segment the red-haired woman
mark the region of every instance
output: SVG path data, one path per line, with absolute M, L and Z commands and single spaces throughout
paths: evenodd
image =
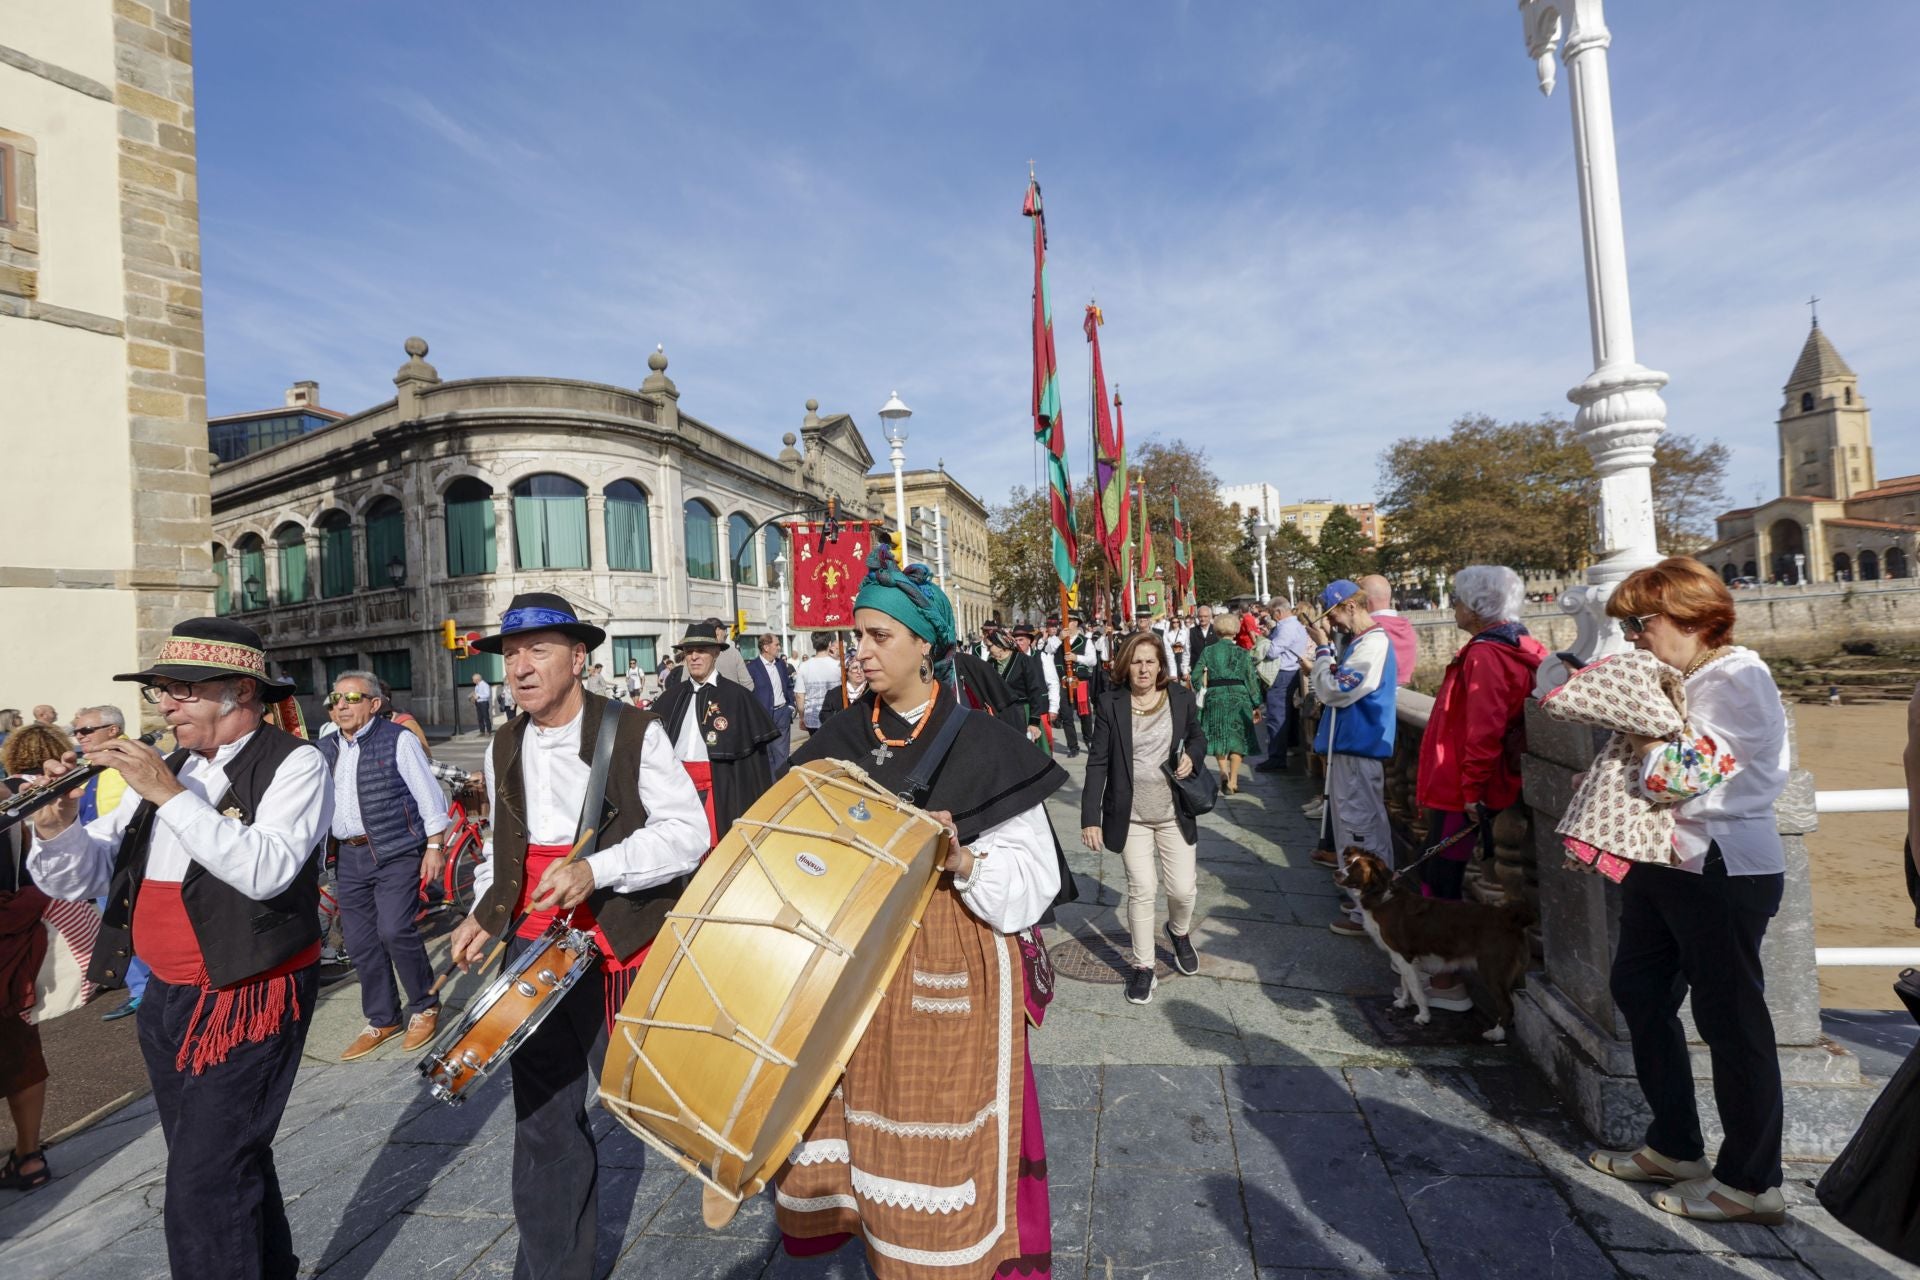
M 1684 673 L 1690 729 L 1672 739 L 1641 739 L 1641 785 L 1649 799 L 1673 804 L 1677 867 L 1637 864 L 1624 877 L 1619 941 L 1611 972 L 1611 992 L 1631 1034 L 1636 1073 L 1653 1115 L 1643 1147 L 1627 1152 L 1598 1151 L 1588 1158 L 1594 1166 L 1624 1180 L 1681 1184 L 1655 1194 L 1656 1206 L 1684 1217 L 1774 1224 L 1785 1219 L 1781 1166 L 1783 1094 L 1772 1023 L 1765 998 L 1761 943 L 1783 895 L 1785 860 L 1773 807 L 1788 777 L 1787 723 L 1779 691 L 1760 656 L 1732 643 L 1734 600 L 1718 576 L 1694 559 L 1671 558 L 1630 575 L 1612 594 L 1607 607 L 1631 643 Z M 1725 1134 L 1715 1164 L 1706 1163 L 1687 1044 L 1678 1009 L 1690 991 L 1696 1026 L 1710 1050 L 1715 1098 Z

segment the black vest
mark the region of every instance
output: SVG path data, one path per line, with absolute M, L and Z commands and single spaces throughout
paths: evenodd
M 518 759 L 531 718 L 522 714 L 506 729 L 496 734 L 491 747 L 495 795 L 493 810 L 493 881 L 474 913 L 477 920 L 492 936 L 501 936 L 513 921 L 525 878 L 527 846 L 526 801 Z M 644 826 L 648 818 L 638 790 L 645 730 L 658 719 L 651 712 L 622 708 L 593 849 L 610 848 Z M 596 889 L 585 901 L 622 960 L 651 942 L 686 886 L 686 877 L 678 878 L 636 893 L 619 893 L 607 888 Z M 580 756 L 590 767 L 602 717 L 611 700 L 585 693 L 580 736 Z
M 256 901 L 224 882 L 197 862 L 191 862 L 182 882 L 182 901 L 202 952 L 212 987 L 228 987 L 285 963 L 319 941 L 318 882 L 321 843 L 317 843 L 291 885 L 270 899 Z M 154 803 L 142 800 L 128 826 L 115 861 L 101 927 L 88 978 L 106 989 L 123 986 L 132 949 L 132 924 L 136 899 L 145 876 L 156 811 Z M 224 767 L 229 789 L 213 805 L 221 811 L 237 807 L 241 823 L 249 826 L 282 761 L 299 749 L 312 749 L 308 743 L 264 722 Z M 190 754 L 176 750 L 166 761 L 177 776 Z

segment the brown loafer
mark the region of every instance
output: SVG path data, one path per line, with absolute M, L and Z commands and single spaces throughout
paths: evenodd
M 437 1035 L 438 1007 L 421 1012 L 409 1019 L 402 1049 L 410 1052 L 420 1049 L 431 1041 Z
M 1338 868 L 1338 859 L 1333 851 L 1316 848 L 1311 855 L 1311 861 L 1315 864 L 1325 867 Z
M 399 1025 L 381 1028 L 369 1026 L 362 1031 L 341 1055 L 341 1061 L 353 1061 L 365 1056 L 389 1039 L 400 1034 L 402 1029 Z

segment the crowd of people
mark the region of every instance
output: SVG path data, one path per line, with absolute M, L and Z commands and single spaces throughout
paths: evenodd
M 488 732 L 484 795 L 498 822 L 474 877 L 475 912 L 454 930 L 453 960 L 470 967 L 511 923 L 518 951 L 562 912 L 596 936 L 606 961 L 509 1060 L 515 1105 L 514 1204 L 523 1243 L 560 1275 L 591 1266 L 597 1158 L 585 1115 L 590 1067 L 655 929 L 692 869 L 788 767 L 814 759 L 854 759 L 890 788 L 928 748 L 922 732 L 965 707 L 966 771 L 937 773 L 919 802 L 950 830 L 947 888 L 915 946 L 948 946 L 983 990 L 995 980 L 983 963 L 1075 892 L 1041 802 L 1068 779 L 1050 756 L 1086 757 L 1080 841 L 1122 855 L 1131 1003 L 1151 1002 L 1162 936 L 1177 974 L 1195 975 L 1201 815 L 1241 790 L 1244 771 L 1300 770 L 1317 780 L 1318 862 L 1337 873 L 1355 850 L 1398 864 L 1382 776 L 1396 745 L 1399 696 L 1419 665 L 1420 641 L 1381 577 L 1333 581 L 1300 613 L 1284 598 L 1136 620 L 1124 630 L 1072 614 L 955 637 L 950 606 L 919 565 L 901 570 L 880 550 L 861 594 L 854 636 L 814 632 L 796 669 L 772 635 L 741 646 L 717 618 L 693 622 L 657 671 L 607 675 L 586 657 L 605 636 L 551 595 L 519 596 L 480 650 L 502 656 L 504 680 L 474 679 L 472 699 Z M 273 1172 L 271 1138 L 302 1050 L 323 940 L 315 935 L 316 863 L 329 860 L 367 1026 L 339 1054 L 352 1062 L 397 1037 L 417 1051 L 439 1032 L 437 988 L 414 917 L 420 883 L 438 878 L 449 817 L 423 730 L 371 671 L 337 676 L 317 745 L 305 743 L 288 683 L 268 676 L 259 636 L 226 618 L 183 622 L 153 666 L 125 676 L 162 712 L 179 748 L 167 758 L 128 737 L 118 707 L 83 707 L 64 728 L 52 706 L 6 716 L 0 750 L 9 788 L 60 777 L 83 759 L 106 768 L 5 834 L 0 883 L 0 1075 L 17 1134 L 0 1185 L 31 1190 L 52 1176 L 39 1142 L 48 1075 L 30 1011 L 49 902 L 94 902 L 100 914 L 88 981 L 131 993 L 108 1017 L 132 1017 L 169 1141 L 167 1240 L 177 1272 L 198 1275 L 223 1248 L 255 1250 L 269 1272 L 285 1268 L 292 1248 Z M 1719 578 L 1690 560 L 1669 560 L 1626 579 L 1608 604 L 1626 639 L 1680 673 L 1689 706 L 1687 736 L 1633 740 L 1639 788 L 1673 807 L 1675 862 L 1627 871 L 1612 983 L 1653 1120 L 1638 1150 L 1593 1152 L 1593 1167 L 1628 1181 L 1665 1184 L 1658 1205 L 1696 1219 L 1778 1221 L 1782 1094 L 1758 956 L 1781 896 L 1783 857 L 1770 812 L 1787 773 L 1785 717 L 1764 662 L 1732 642 L 1733 600 Z M 1499 815 L 1520 803 L 1523 714 L 1549 654 L 1521 623 L 1525 584 L 1514 570 L 1480 564 L 1454 575 L 1451 613 L 1464 640 L 1445 665 L 1419 751 L 1416 800 L 1429 817 L 1413 883 L 1425 898 L 1457 901 Z M 896 1230 L 836 1183 L 846 1170 L 797 1163 L 781 1175 L 780 1224 L 793 1253 Z M 910 1105 L 886 1076 L 887 1037 L 925 1033 L 880 1021 L 807 1141 L 859 1145 L 858 1104 Z M 1044 1145 L 1030 1066 L 1014 1092 L 1028 1121 L 1007 1195 L 1021 1258 L 1045 1252 Z M 1679 1008 L 1690 989 L 1727 1137 L 1707 1164 Z M 612 744 L 603 820 L 585 861 L 568 856 L 593 807 L 589 768 L 603 739 Z M 1458 974 L 1426 973 L 1427 1007 L 1472 1009 Z M 1028 1030 L 1022 1021 L 950 1046 L 963 1063 Z M 1365 937 L 1361 903 L 1345 898 L 1330 928 Z M 957 1221 L 900 1248 L 948 1247 L 967 1231 Z M 245 1219 L 241 1240 L 210 1224 Z M 874 1149 L 875 1167 L 908 1153 Z M 496 733 L 493 710 L 519 712 Z

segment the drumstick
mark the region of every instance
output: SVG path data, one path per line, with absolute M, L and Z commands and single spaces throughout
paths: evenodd
M 511 922 L 501 938 L 497 941 L 480 963 L 483 970 L 493 965 L 503 953 L 509 937 L 513 936 L 519 925 L 527 917 L 523 915 Z M 596 829 L 590 827 L 583 834 L 566 856 L 555 865 L 564 866 L 574 862 L 591 842 L 596 834 Z M 430 988 L 429 996 L 437 996 L 441 989 L 459 970 L 457 963 L 450 963 L 449 967 L 437 978 Z

